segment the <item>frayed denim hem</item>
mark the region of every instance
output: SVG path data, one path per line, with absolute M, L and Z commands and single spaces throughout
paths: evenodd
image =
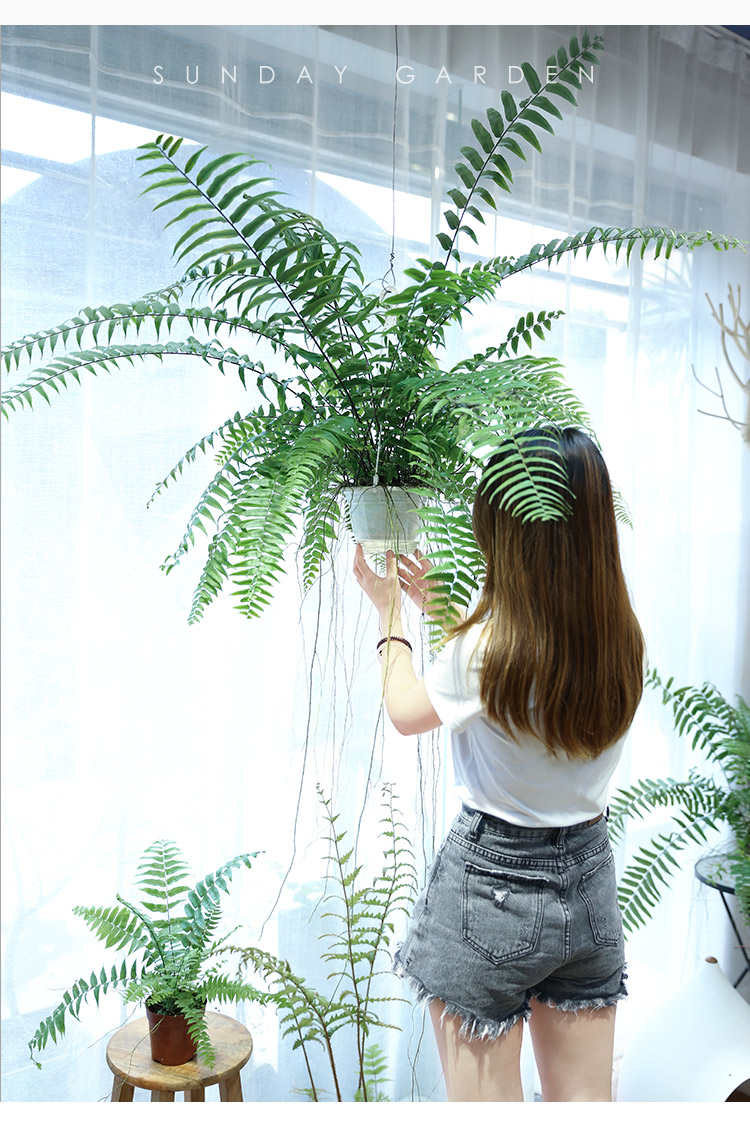
M 622 972 L 620 988 L 616 993 L 606 997 L 592 998 L 588 1000 L 572 999 L 559 1000 L 544 994 L 531 991 L 531 997 L 543 1004 L 555 1007 L 558 1011 L 575 1012 L 598 1009 L 612 1006 L 627 997 L 628 993 L 624 983 L 628 975 Z
M 501 1021 L 486 1019 L 480 1017 L 456 1003 L 444 1000 L 435 993 L 430 992 L 422 982 L 407 972 L 397 951 L 393 957 L 392 972 L 406 981 L 416 998 L 417 1003 L 423 1011 L 435 1000 L 439 1000 L 444 1006 L 440 1022 L 447 1016 L 454 1016 L 462 1020 L 458 1034 L 460 1038 L 470 1040 L 491 1040 L 503 1035 L 511 1029 L 520 1020 L 527 1020 L 531 1014 L 531 1006 L 527 1003 L 509 1017 Z

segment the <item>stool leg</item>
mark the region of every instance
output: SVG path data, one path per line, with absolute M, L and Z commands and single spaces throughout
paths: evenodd
M 220 1097 L 220 1101 L 227 1102 L 243 1102 L 241 1082 L 239 1071 L 227 1076 L 227 1078 L 219 1081 Z
M 242 1103 L 242 1084 L 239 1078 L 239 1071 L 235 1071 L 233 1075 L 229 1075 L 224 1079 L 219 1079 L 219 1096 L 220 1102 L 227 1103 Z
M 204 1088 L 201 1087 L 193 1090 L 186 1091 L 184 1101 L 187 1102 L 205 1102 L 205 1093 Z
M 151 1102 L 174 1102 L 175 1098 L 175 1093 L 172 1091 L 154 1091 L 151 1092 Z
M 133 1101 L 134 1085 L 127 1083 L 123 1077 L 115 1075 L 113 1081 L 111 1100 L 113 1102 L 124 1102 Z

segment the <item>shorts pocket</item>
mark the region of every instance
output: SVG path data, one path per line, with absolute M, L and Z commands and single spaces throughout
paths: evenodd
M 545 876 L 501 869 L 486 869 L 466 861 L 462 887 L 462 939 L 491 962 L 497 965 L 531 955 L 538 946 L 544 913 L 543 896 L 547 881 Z
M 599 863 L 580 878 L 578 885 L 578 889 L 587 909 L 591 929 L 595 942 L 605 945 L 617 945 L 620 941 L 622 933 L 622 920 L 617 899 L 617 888 L 614 858 L 610 850 Z

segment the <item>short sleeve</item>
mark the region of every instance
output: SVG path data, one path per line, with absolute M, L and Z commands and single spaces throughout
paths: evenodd
M 430 700 L 441 722 L 452 732 L 461 732 L 477 717 L 483 713 L 479 690 L 479 666 L 476 649 L 482 625 L 476 625 L 467 631 L 449 641 L 442 649 L 424 675 L 424 685 Z

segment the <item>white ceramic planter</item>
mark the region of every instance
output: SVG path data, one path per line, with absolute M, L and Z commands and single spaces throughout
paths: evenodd
M 425 499 L 416 493 L 397 487 L 368 486 L 343 489 L 342 494 L 346 501 L 355 540 L 362 544 L 365 553 L 372 555 L 382 555 L 389 549 L 399 553 L 411 553 L 418 547 L 421 522 L 414 509 L 425 504 Z
M 726 978 L 714 958 L 707 958 L 693 978 L 667 996 L 651 1013 L 628 1042 L 621 1065 L 616 1097 L 618 1102 L 725 1102 L 732 1092 L 750 1079 L 750 1006 Z

